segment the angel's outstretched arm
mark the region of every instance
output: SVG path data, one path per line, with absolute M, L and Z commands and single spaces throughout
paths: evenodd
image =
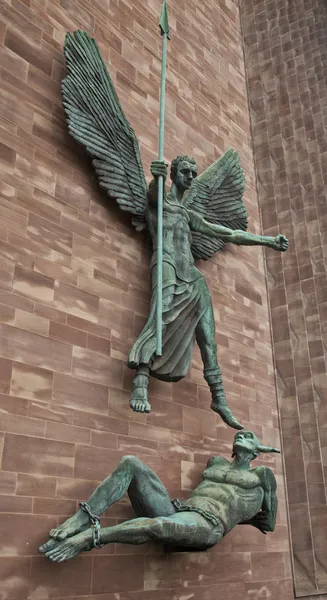
M 288 247 L 288 241 L 286 237 L 280 234 L 275 237 L 257 235 L 241 230 L 233 230 L 221 225 L 210 223 L 192 211 L 189 211 L 190 217 L 190 225 L 192 230 L 214 237 L 219 237 L 227 243 L 232 243 L 238 245 L 259 245 L 269 247 L 279 251 L 286 251 Z

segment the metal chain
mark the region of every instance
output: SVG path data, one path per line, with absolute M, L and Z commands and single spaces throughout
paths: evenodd
M 79 505 L 82 511 L 88 514 L 91 524 L 93 540 L 93 546 L 96 548 L 100 548 L 104 546 L 104 544 L 101 544 L 100 539 L 100 518 L 92 512 L 89 506 L 86 502 L 80 502 Z
M 177 498 L 176 498 L 172 500 L 171 501 L 172 505 L 178 510 L 182 507 L 182 505 L 181 501 Z
M 177 512 L 195 512 L 199 514 L 209 521 L 216 527 L 217 527 L 221 524 L 215 515 L 203 509 L 190 505 L 183 503 L 177 498 L 171 501 L 172 505 L 176 508 Z

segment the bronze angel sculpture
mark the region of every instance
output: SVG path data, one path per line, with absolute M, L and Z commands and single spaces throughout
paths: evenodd
M 70 134 L 85 147 L 90 156 L 100 185 L 122 210 L 130 212 L 136 229 L 147 228 L 154 249 L 151 261 L 152 299 L 151 311 L 147 322 L 129 353 L 128 366 L 136 370 L 130 402 L 131 409 L 138 412 L 150 412 L 151 408 L 148 398 L 149 376 L 174 383 L 185 376 L 189 367 L 195 342 L 199 345 L 204 366 L 204 377 L 210 388 L 212 399 L 211 407 L 229 425 L 237 429 L 242 428 L 228 407 L 224 392 L 221 371 L 217 361 L 217 347 L 215 341 L 215 327 L 211 296 L 204 277 L 194 264 L 194 259 L 209 259 L 228 242 L 239 245 L 263 245 L 278 251 L 286 251 L 289 241 L 282 235 L 271 237 L 247 234 L 247 213 L 242 199 L 244 190 L 244 175 L 236 152 L 230 148 L 198 177 L 196 161 L 186 156 L 179 156 L 172 161 L 170 170 L 171 188 L 164 196 L 163 219 L 163 265 L 162 356 L 156 356 L 156 324 L 155 319 L 157 296 L 156 280 L 157 260 L 157 188 L 159 175 L 167 179 L 167 163 L 154 160 L 151 165 L 152 182 L 147 187 L 136 136 L 124 114 L 114 87 L 95 41 L 82 31 L 67 34 L 64 49 L 68 74 L 62 83 L 63 102 Z

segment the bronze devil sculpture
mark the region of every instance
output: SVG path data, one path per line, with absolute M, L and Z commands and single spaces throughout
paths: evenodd
M 158 541 L 180 548 L 198 550 L 205 550 L 215 545 L 233 528 L 238 524 L 247 524 L 252 525 L 264 533 L 275 530 L 277 508 L 276 481 L 272 471 L 264 465 L 250 470 L 250 462 L 258 456 L 260 452 L 279 452 L 278 449 L 261 446 L 256 436 L 250 431 L 236 432 L 233 445 L 232 462 L 218 456 L 209 459 L 203 475 L 203 480 L 186 501 L 170 500 L 166 489 L 156 474 L 140 460 L 134 456 L 124 456 L 115 471 L 103 481 L 90 497 L 87 503 L 81 502 L 78 512 L 58 527 L 50 531 L 50 538 L 40 549 L 51 561 L 58 562 L 66 561 L 76 556 L 81 552 L 110 543 L 141 544 L 151 541 Z M 100 528 L 99 516 L 110 506 L 121 499 L 127 491 L 137 517 L 116 526 Z
M 179 156 L 172 161 L 170 172 L 172 184 L 163 201 L 162 288 L 162 356 L 156 355 L 156 314 L 158 295 L 156 280 L 157 266 L 157 218 L 158 178 L 167 179 L 167 164 L 163 161 L 155 161 L 150 165 L 153 179 L 147 188 L 136 137 L 123 112 L 111 79 L 99 52 L 96 42 L 83 31 L 67 34 L 64 49 L 68 73 L 62 84 L 63 101 L 70 134 L 83 145 L 91 156 L 100 186 L 105 189 L 109 197 L 116 200 L 120 208 L 131 213 L 133 222 L 137 229 L 147 228 L 154 249 L 151 261 L 152 305 L 148 320 L 129 354 L 128 366 L 136 370 L 130 404 L 134 411 L 149 412 L 148 389 L 149 376 L 174 383 L 186 375 L 190 364 L 195 341 L 199 344 L 204 367 L 204 377 L 210 388 L 212 399 L 211 407 L 229 425 L 237 429 L 242 428 L 227 406 L 217 354 L 214 317 L 210 293 L 204 277 L 194 264 L 194 259 L 208 259 L 228 242 L 238 245 L 262 245 L 278 251 L 286 251 L 289 241 L 282 235 L 271 237 L 256 235 L 247 232 L 247 214 L 243 203 L 244 177 L 236 151 L 228 150 L 199 176 L 195 160 L 186 156 Z

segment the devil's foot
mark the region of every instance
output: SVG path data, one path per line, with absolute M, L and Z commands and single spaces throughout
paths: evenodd
M 234 416 L 231 411 L 228 407 L 227 404 L 223 404 L 213 401 L 211 405 L 211 409 L 219 414 L 223 421 L 229 426 L 235 429 L 240 430 L 244 429 L 244 428 L 237 420 Z
M 134 412 L 150 413 L 151 409 L 151 405 L 148 400 L 148 394 L 147 387 L 138 387 L 134 388 L 132 392 L 132 396 L 130 402 L 130 406 Z
M 50 538 L 47 542 L 39 547 L 39 551 L 42 553 L 45 553 L 53 549 L 58 545 L 58 541 L 54 539 Z
M 48 559 L 54 562 L 63 562 L 75 557 L 82 552 L 88 550 L 92 547 L 92 533 L 91 528 L 74 536 L 61 541 L 51 540 L 42 547 L 41 545 L 40 551 L 43 552 Z
M 81 532 L 89 527 L 89 518 L 87 514 L 80 510 L 76 514 L 68 519 L 62 524 L 55 528 L 50 530 L 49 534 L 50 538 L 57 540 L 63 540 L 76 534 Z

